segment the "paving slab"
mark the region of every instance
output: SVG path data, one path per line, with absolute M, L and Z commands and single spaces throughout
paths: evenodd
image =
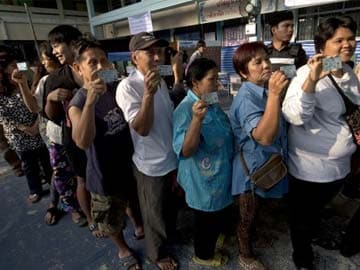
M 5 168 L 0 169 L 0 270 L 114 270 L 121 269 L 116 254 L 116 248 L 109 239 L 95 239 L 86 227 L 81 228 L 73 224 L 70 215 L 66 215 L 54 226 L 44 225 L 43 218 L 50 198 L 43 198 L 38 204 L 31 204 L 27 202 L 27 187 L 25 177 L 14 177 L 10 171 Z M 263 262 L 272 270 L 291 270 L 295 269 L 291 259 L 291 247 L 286 220 L 286 207 L 282 204 L 270 202 L 261 208 L 257 231 L 258 237 L 255 250 Z M 192 214 L 188 209 L 184 209 L 180 212 L 177 229 L 177 240 L 170 247 L 171 252 L 179 259 L 180 269 L 203 270 L 210 268 L 196 266 L 191 260 L 193 254 L 192 231 Z M 341 256 L 337 250 L 331 251 L 315 246 L 317 270 L 351 270 L 360 269 L 360 254 L 349 259 Z M 129 245 L 142 260 L 145 270 L 157 270 L 155 266 L 146 262 L 144 252 L 144 240 L 136 240 L 132 237 L 133 229 L 129 223 L 124 232 Z M 237 262 L 238 255 L 235 234 L 231 229 L 223 247 L 230 256 L 230 262 L 218 270 L 240 269 Z M 336 238 L 343 229 L 348 218 L 333 216 L 324 221 L 330 227 L 325 230 L 332 233 Z M 237 210 L 234 206 L 233 229 L 235 224 Z M 7 166 L 0 161 L 0 166 Z

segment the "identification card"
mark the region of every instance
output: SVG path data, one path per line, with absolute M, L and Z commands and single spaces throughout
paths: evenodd
M 173 70 L 171 65 L 160 65 L 158 66 L 159 70 L 160 76 L 169 76 L 173 75 Z
M 17 63 L 17 69 L 20 71 L 27 71 L 28 69 L 27 63 L 25 62 L 21 62 Z
M 98 76 L 106 83 L 110 83 L 115 81 L 118 80 L 118 74 L 117 70 L 113 69 L 109 69 L 111 70 L 102 70 L 98 71 Z
M 212 104 L 219 103 L 219 99 L 218 94 L 217 92 L 210 92 L 212 93 L 208 93 L 201 96 L 202 100 L 203 100 L 210 105 Z
M 282 71 L 285 75 L 286 77 L 290 79 L 296 76 L 296 69 L 295 65 L 285 65 L 280 67 L 280 71 Z
M 323 71 L 331 71 L 338 70 L 342 68 L 342 64 L 340 56 L 335 56 L 337 57 L 328 57 L 323 59 L 322 62 L 323 67 Z

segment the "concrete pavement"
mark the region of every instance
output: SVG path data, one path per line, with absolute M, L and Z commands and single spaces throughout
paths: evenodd
M 24 177 L 18 178 L 13 176 L 11 170 L 4 162 L 0 160 L 0 270 L 113 270 L 122 269 L 119 265 L 116 255 L 116 249 L 109 239 L 94 239 L 86 227 L 80 228 L 73 224 L 70 215 L 64 216 L 55 226 L 48 226 L 44 224 L 43 219 L 49 198 L 43 198 L 38 204 L 30 204 L 26 201 L 27 191 L 26 181 Z M 256 251 L 264 263 L 272 270 L 294 270 L 291 258 L 291 246 L 285 218 L 284 203 L 277 207 L 277 203 L 270 202 L 260 209 L 261 217 L 265 217 L 259 220 L 259 239 L 256 244 Z M 192 213 L 185 209 L 181 211 L 178 223 L 178 241 L 169 248 L 179 261 L 181 270 L 190 269 L 195 270 L 210 269 L 203 267 L 198 267 L 191 262 L 191 257 L 193 253 L 192 242 Z M 351 270 L 360 269 L 360 254 L 349 259 L 343 257 L 336 251 L 329 251 L 315 246 L 317 269 L 326 270 Z M 129 223 L 125 231 L 125 236 L 129 244 L 143 261 L 145 270 L 153 270 L 158 269 L 144 261 L 144 240 L 136 240 L 132 237 L 133 231 Z M 230 260 L 227 266 L 217 269 L 239 269 L 237 262 L 237 246 L 234 234 L 230 233 L 226 240 L 224 247 L 230 255 Z M 323 223 L 328 227 L 327 231 L 334 231 L 333 237 L 338 237 L 339 233 L 346 218 L 334 216 Z M 234 215 L 237 212 L 234 207 Z

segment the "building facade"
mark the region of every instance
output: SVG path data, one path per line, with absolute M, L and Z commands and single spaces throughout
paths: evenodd
M 73 25 L 83 32 L 90 32 L 89 22 L 86 4 L 86 0 L 0 0 L 0 42 L 19 50 L 23 54 L 23 58 L 30 62 L 37 58 L 34 42 L 35 37 L 38 41 L 46 40 L 48 32 L 57 25 L 62 24 L 66 24 Z M 33 25 L 34 35 L 30 25 L 28 13 L 26 11 L 24 4 L 27 5 L 30 16 Z

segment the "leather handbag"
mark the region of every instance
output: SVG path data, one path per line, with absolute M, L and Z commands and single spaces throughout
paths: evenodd
M 287 168 L 280 154 L 272 154 L 268 160 L 259 168 L 250 174 L 249 170 L 244 159 L 242 149 L 240 151 L 240 161 L 243 168 L 245 172 L 250 178 L 251 182 L 257 187 L 265 191 L 267 191 L 272 188 L 272 187 L 283 179 L 287 174 Z
M 347 97 L 339 86 L 334 79 L 330 73 L 328 76 L 342 98 L 345 104 L 346 111 L 344 114 L 345 120 L 348 125 L 353 136 L 354 142 L 358 145 L 355 138 L 355 134 L 360 131 L 360 106 L 356 104 L 355 104 Z

